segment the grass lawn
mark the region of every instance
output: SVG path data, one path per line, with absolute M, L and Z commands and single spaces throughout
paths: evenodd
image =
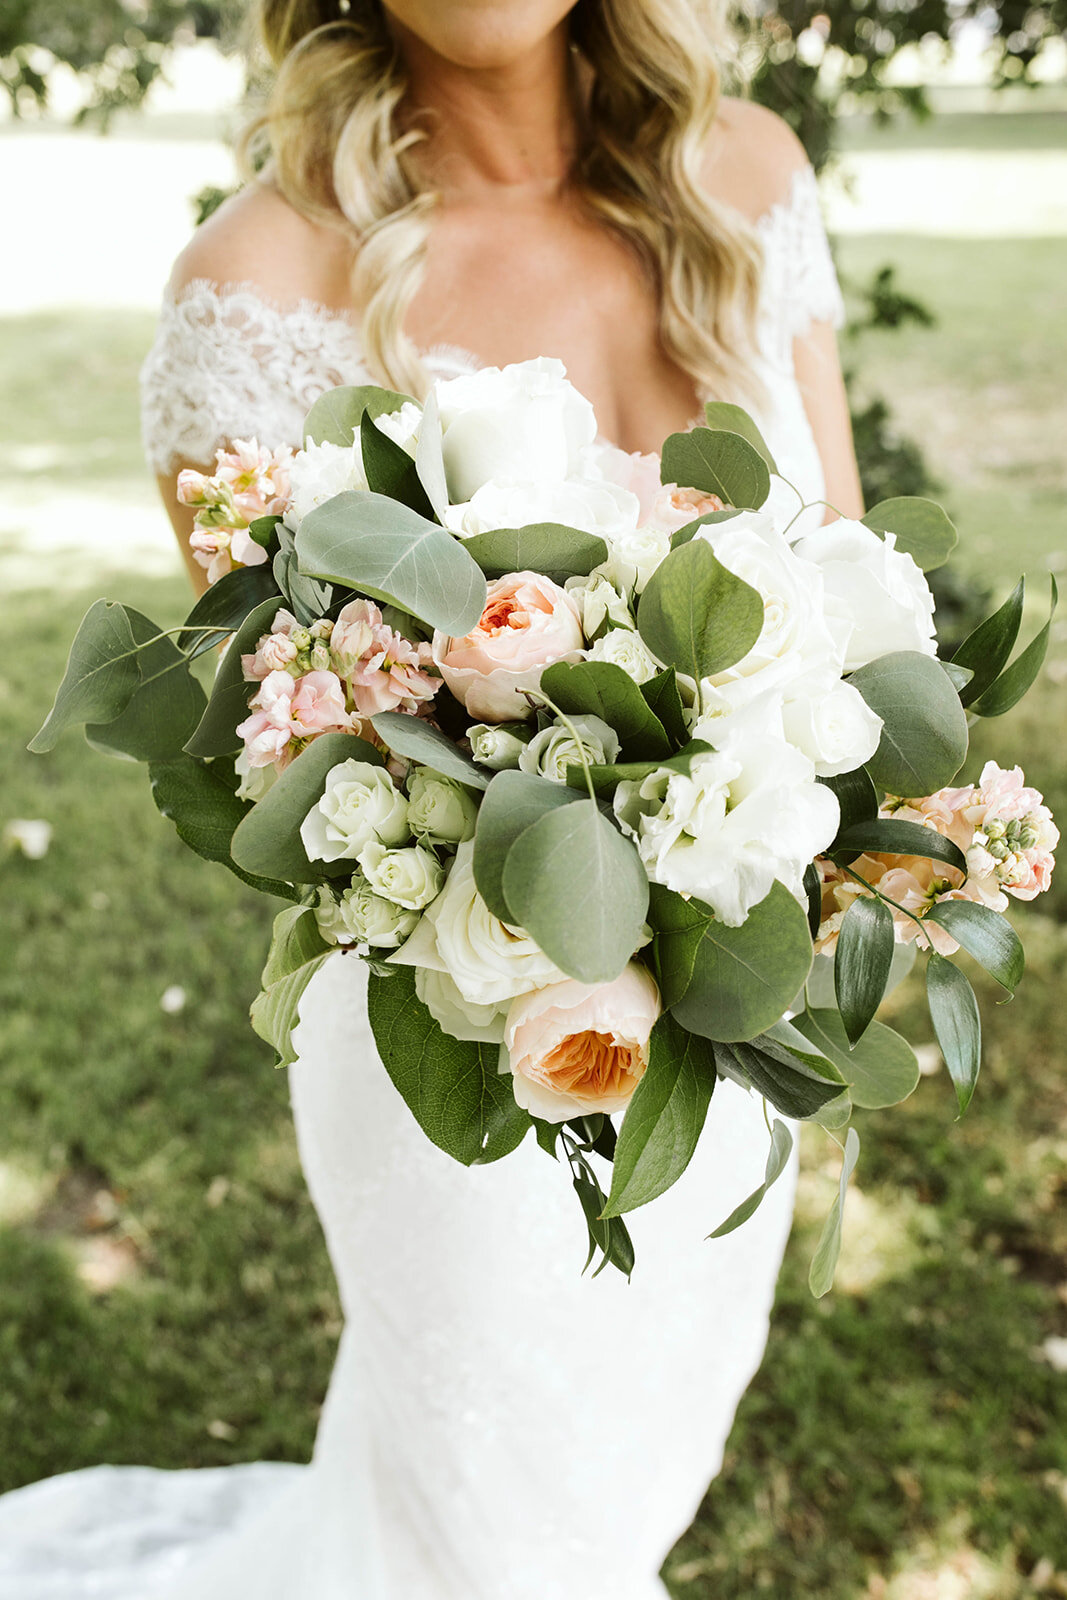
M 45 859 L 0 858 L 0 1372 L 0 1489 L 102 1459 L 174 1466 L 308 1456 L 341 1321 L 335 1289 L 295 1152 L 285 1085 L 246 1020 L 270 926 L 268 903 L 186 852 L 154 812 L 141 769 L 105 760 L 70 735 L 43 761 L 23 752 L 47 708 L 69 638 L 85 606 L 105 588 L 158 617 L 176 621 L 186 604 L 183 580 L 158 555 L 128 578 L 115 539 L 81 551 L 77 518 L 53 554 L 62 598 L 53 604 L 18 526 L 0 544 L 9 643 L 0 672 L 0 819 L 45 817 L 56 827 Z M 861 1116 L 862 1152 L 837 1289 L 817 1304 L 806 1293 L 806 1266 L 836 1172 L 827 1140 L 809 1138 L 796 1226 L 764 1369 L 742 1404 L 723 1472 L 665 1570 L 677 1600 L 798 1600 L 1009 1600 L 1038 1592 L 1067 1595 L 1067 1382 L 1041 1348 L 1067 1332 L 1066 1102 L 1058 984 L 1067 958 L 1067 873 L 1043 905 L 1018 915 L 1030 946 L 1031 975 L 1009 1008 L 981 983 L 988 1048 L 975 1106 L 959 1125 L 945 1071 L 927 1077 L 903 1111 Z M 1023 569 L 1034 576 L 1031 622 L 1037 623 L 1048 572 L 1067 565 L 1064 495 L 1067 241 L 850 237 L 841 264 L 857 281 L 888 259 L 939 318 L 935 329 L 865 335 L 855 357 L 866 385 L 892 395 L 903 428 L 920 437 L 963 533 L 961 565 L 1003 593 Z M 72 313 L 10 322 L 0 338 L 0 422 L 15 486 L 31 511 L 55 491 L 123 505 L 127 519 L 152 503 L 136 449 L 135 367 L 151 333 L 146 318 Z M 1029 777 L 1067 817 L 1067 754 L 1063 742 L 1067 625 L 1059 623 L 1046 675 L 1023 707 L 975 738 L 975 767 L 990 750 L 1024 762 Z M 931 1032 L 908 988 L 890 1006 L 916 1040 Z M 160 999 L 177 985 L 184 1007 L 164 1011 Z

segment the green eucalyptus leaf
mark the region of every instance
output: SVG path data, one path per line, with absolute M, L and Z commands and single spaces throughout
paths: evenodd
M 1003 915 L 986 906 L 966 900 L 953 900 L 936 903 L 927 914 L 927 920 L 934 922 L 944 929 L 1011 994 L 1022 980 L 1025 964 L 1025 956 L 1022 942 L 1012 926 Z
M 539 523 L 516 528 L 494 530 L 471 536 L 463 541 L 464 547 L 488 578 L 495 579 L 514 572 L 531 571 L 543 574 L 561 584 L 570 576 L 586 576 L 607 559 L 608 551 L 605 541 L 598 536 L 555 523 Z
M 917 1059 L 909 1044 L 893 1030 L 878 1022 L 872 1022 L 855 1045 L 851 1045 L 839 1013 L 831 1008 L 804 1011 L 793 1020 L 794 1027 L 834 1063 L 849 1087 L 852 1103 L 864 1109 L 877 1109 L 898 1104 L 912 1093 L 919 1082 L 920 1072 Z
M 1009 597 L 995 612 L 976 627 L 955 652 L 953 664 L 970 669 L 973 675 L 960 694 L 962 704 L 967 708 L 992 685 L 1009 661 L 1021 625 L 1025 594 L 1025 580 L 1021 578 Z
M 67 726 L 113 720 L 127 707 L 143 681 L 138 664 L 138 648 L 126 607 L 100 598 L 91 606 L 80 624 L 71 647 L 65 673 L 46 721 L 27 747 L 35 754 L 51 750 Z
M 816 780 L 833 790 L 838 799 L 840 812 L 837 839 L 854 826 L 875 820 L 878 814 L 878 796 L 866 768 L 862 767 L 847 773 Z
M 1044 662 L 1050 637 L 1052 621 L 1058 602 L 1058 589 L 1054 578 L 1050 578 L 1051 594 L 1048 620 L 1028 646 L 972 704 L 973 713 L 985 717 L 1001 716 L 1013 708 L 1034 683 Z
M 670 435 L 664 443 L 661 460 L 661 481 L 717 495 L 726 507 L 757 509 L 763 505 L 770 491 L 770 472 L 764 456 L 748 439 L 733 431 L 699 427 Z
M 961 850 L 949 839 L 935 830 L 918 823 L 892 818 L 877 818 L 872 821 L 855 824 L 838 836 L 831 853 L 836 861 L 846 864 L 865 854 L 911 855 L 942 862 L 953 867 L 966 877 L 966 859 Z
M 249 802 L 241 801 L 223 775 L 219 763 L 206 763 L 184 754 L 168 760 L 149 764 L 149 776 L 153 799 L 160 813 L 173 823 L 180 839 L 203 859 L 223 864 L 240 879 L 262 892 L 292 899 L 294 892 L 290 885 L 245 873 L 233 860 L 230 850 L 233 833 L 250 809 Z
M 919 652 L 901 651 L 882 657 L 853 672 L 849 680 L 884 724 L 877 752 L 865 765 L 874 783 L 891 795 L 924 796 L 948 785 L 959 771 L 968 752 L 968 723 L 958 694 L 937 661 Z
M 251 611 L 273 597 L 281 601 L 271 564 L 264 564 L 238 568 L 224 575 L 208 588 L 195 604 L 186 619 L 185 630 L 174 639 L 177 647 L 195 657 L 223 642 L 240 626 Z M 204 627 L 213 631 L 200 632 Z
M 303 906 L 290 906 L 275 917 L 271 947 L 261 981 L 263 989 L 251 1006 L 251 1020 L 254 1031 L 277 1051 L 279 1067 L 288 1065 L 297 1059 L 291 1033 L 298 1020 L 299 1002 L 311 978 L 332 950 L 319 934 L 313 910 Z
M 309 862 L 300 835 L 300 826 L 324 792 L 327 777 L 332 768 L 350 759 L 381 767 L 385 762 L 376 747 L 348 733 L 325 733 L 314 740 L 283 770 L 267 793 L 244 816 L 233 835 L 231 850 L 234 861 L 247 873 L 294 883 L 316 883 L 333 876 L 351 876 L 354 869 L 351 860 Z
M 233 754 L 240 750 L 242 742 L 235 729 L 248 717 L 248 706 L 255 687 L 244 678 L 241 655 L 253 653 L 260 637 L 268 633 L 282 602 L 276 597 L 272 597 L 253 608 L 236 631 L 219 665 L 204 713 L 184 748 L 190 754 L 204 759 Z
M 972 1098 L 980 1069 L 981 1049 L 981 1024 L 977 1000 L 970 982 L 954 963 L 932 951 L 928 958 L 926 978 L 928 1003 L 936 1037 L 957 1094 L 960 1116 L 965 1112 Z
M 704 1125 L 717 1075 L 711 1043 L 688 1032 L 667 1012 L 654 1025 L 650 1039 L 648 1065 L 629 1103 L 618 1136 L 610 1195 L 602 1216 L 614 1217 L 652 1201 L 673 1185 L 688 1166 Z
M 449 777 L 469 787 L 483 790 L 488 786 L 489 775 L 458 750 L 454 742 L 443 733 L 419 718 L 401 712 L 381 712 L 369 718 L 375 731 L 394 754 L 415 762 L 443 776 Z
M 368 983 L 368 1013 L 381 1061 L 423 1131 L 434 1144 L 465 1166 L 492 1162 L 507 1155 L 518 1146 L 531 1124 L 529 1115 L 515 1104 L 510 1073 L 500 1071 L 500 1045 L 456 1040 L 442 1030 L 415 992 L 415 970 L 400 966 L 388 980 L 371 973 Z
M 833 1068 L 826 1064 L 833 1076 L 825 1079 L 807 1069 L 803 1058 L 779 1046 L 765 1034 L 751 1041 L 736 1041 L 729 1044 L 716 1044 L 716 1059 L 721 1071 L 727 1064 L 727 1053 L 741 1073 L 738 1081 L 746 1083 L 784 1114 L 796 1119 L 807 1120 L 814 1118 L 825 1105 L 839 1096 L 842 1086 Z
M 943 565 L 957 545 L 958 537 L 954 525 L 942 507 L 934 501 L 917 497 L 898 497 L 882 501 L 865 514 L 862 520 L 867 527 L 879 534 L 894 533 L 897 549 L 911 556 L 921 569 L 928 571 Z
M 202 688 L 190 672 L 186 658 L 169 637 L 161 636 L 158 624 L 129 607 L 124 609 L 139 650 L 136 661 L 142 682 L 117 717 L 107 722 L 86 722 L 85 735 L 90 745 L 103 752 L 145 762 L 166 760 L 180 756 L 185 740 L 191 736 L 199 722 L 207 701 Z
M 716 511 L 703 513 L 674 531 L 670 537 L 670 546 L 672 550 L 690 542 L 694 539 L 702 527 L 719 524 L 729 521 L 739 514 L 736 508 L 731 507 Z
M 766 464 L 770 473 L 777 474 L 778 470 L 774 459 L 756 423 L 744 409 L 732 403 L 713 401 L 705 404 L 704 412 L 707 427 L 714 431 L 726 430 L 741 437 L 755 449 Z
M 619 736 L 622 756 L 631 761 L 654 761 L 671 755 L 671 744 L 663 725 L 651 709 L 634 680 L 618 665 L 609 662 L 584 661 L 573 664 L 556 662 L 541 673 L 540 688 L 553 704 L 568 715 L 594 715 L 612 727 Z
M 676 670 L 669 666 L 639 687 L 642 695 L 649 707 L 665 730 L 673 746 L 678 747 L 685 744 L 689 737 L 685 714 L 678 688 Z
M 329 443 L 343 447 L 353 445 L 365 413 L 373 418 L 398 411 L 412 397 L 372 385 L 362 386 L 338 386 L 327 391 L 315 402 L 305 418 L 302 434 L 302 441 L 312 440 L 316 444 Z
M 477 817 L 473 857 L 473 872 L 477 888 L 492 914 L 508 924 L 516 924 L 519 919 L 505 900 L 503 883 L 504 867 L 508 853 L 520 834 L 550 811 L 581 799 L 577 792 L 547 779 L 515 770 L 505 770 L 496 774 L 489 783 Z
M 589 777 L 597 796 L 606 800 L 611 798 L 620 783 L 628 781 L 639 782 L 654 772 L 664 770 L 688 775 L 695 759 L 701 755 L 713 753 L 713 747 L 702 740 L 691 740 L 684 748 L 667 757 L 654 761 L 601 764 L 589 764 Z M 568 786 L 581 789 L 585 784 L 585 770 L 580 765 L 568 764 L 567 773 Z
M 707 1237 L 711 1239 L 722 1237 L 734 1231 L 751 1217 L 758 1208 L 766 1194 L 786 1168 L 793 1146 L 792 1134 L 786 1125 L 776 1117 L 772 1126 L 771 1143 L 767 1158 L 763 1182 Z
M 877 898 L 860 896 L 852 902 L 842 922 L 835 951 L 834 970 L 836 1000 L 849 1044 L 854 1046 L 867 1029 L 883 999 L 891 970 L 895 945 L 894 922 L 889 908 Z
M 846 1135 L 839 1189 L 823 1228 L 809 1271 L 809 1286 L 813 1295 L 821 1299 L 832 1286 L 841 1243 L 843 1216 L 847 1187 L 859 1156 L 860 1142 L 856 1130 L 851 1127 Z
M 712 676 L 741 660 L 755 644 L 764 626 L 764 603 L 758 592 L 722 565 L 704 540 L 695 540 L 670 552 L 651 576 L 639 600 L 637 620 L 640 634 L 656 657 L 695 679 Z
M 406 506 L 377 494 L 345 490 L 305 515 L 295 541 L 301 573 L 348 586 L 372 598 L 395 605 L 451 636 L 463 636 L 476 626 L 485 607 L 487 590 L 484 576 L 463 545 L 453 535 Z
M 590 984 L 611 981 L 621 973 L 639 944 L 648 903 L 648 880 L 634 846 L 605 818 L 592 800 L 586 799 L 550 811 L 521 833 L 507 853 L 502 878 L 504 898 L 518 922 L 557 966 L 569 976 Z

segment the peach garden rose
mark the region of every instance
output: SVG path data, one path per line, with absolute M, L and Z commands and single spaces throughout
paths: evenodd
M 577 602 L 568 592 L 541 574 L 527 571 L 506 575 L 489 585 L 487 602 L 477 626 L 463 638 L 452 638 L 438 631 L 433 639 L 433 658 L 450 691 L 464 704 L 471 716 L 489 724 L 528 718 L 533 711 L 523 692 L 537 688 L 542 669 L 555 661 L 579 661 L 584 643 Z

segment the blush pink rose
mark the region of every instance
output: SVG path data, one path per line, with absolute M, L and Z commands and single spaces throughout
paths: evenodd
M 614 982 L 591 986 L 572 980 L 546 986 L 513 1000 L 504 1025 L 515 1097 L 520 1106 L 547 1121 L 559 1124 L 574 1116 L 623 1111 L 647 1067 L 650 1032 L 662 1009 L 658 989 L 647 969 L 632 961 Z
M 556 661 L 579 661 L 584 643 L 577 601 L 566 591 L 542 575 L 529 571 L 506 575 L 489 586 L 486 606 L 477 627 L 462 639 L 435 633 L 432 655 L 448 687 L 476 721 L 496 723 L 529 717 L 533 710 L 523 692 L 537 688 L 543 668 Z
M 647 521 L 649 525 L 663 531 L 672 533 L 699 517 L 703 515 L 724 510 L 724 503 L 718 496 L 689 488 L 681 488 L 673 484 L 663 485 L 654 498 Z

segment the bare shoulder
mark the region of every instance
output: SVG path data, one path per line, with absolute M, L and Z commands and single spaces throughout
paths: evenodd
M 207 280 L 218 285 L 249 283 L 281 305 L 307 298 L 327 304 L 343 304 L 351 249 L 339 231 L 302 216 L 270 183 L 256 181 L 229 198 L 199 228 L 174 263 L 170 286 L 177 292 L 195 280 Z
M 714 132 L 708 146 L 703 176 L 709 193 L 754 221 L 788 196 L 795 173 L 809 163 L 801 142 L 781 117 L 754 102 L 726 96 L 721 100 Z

